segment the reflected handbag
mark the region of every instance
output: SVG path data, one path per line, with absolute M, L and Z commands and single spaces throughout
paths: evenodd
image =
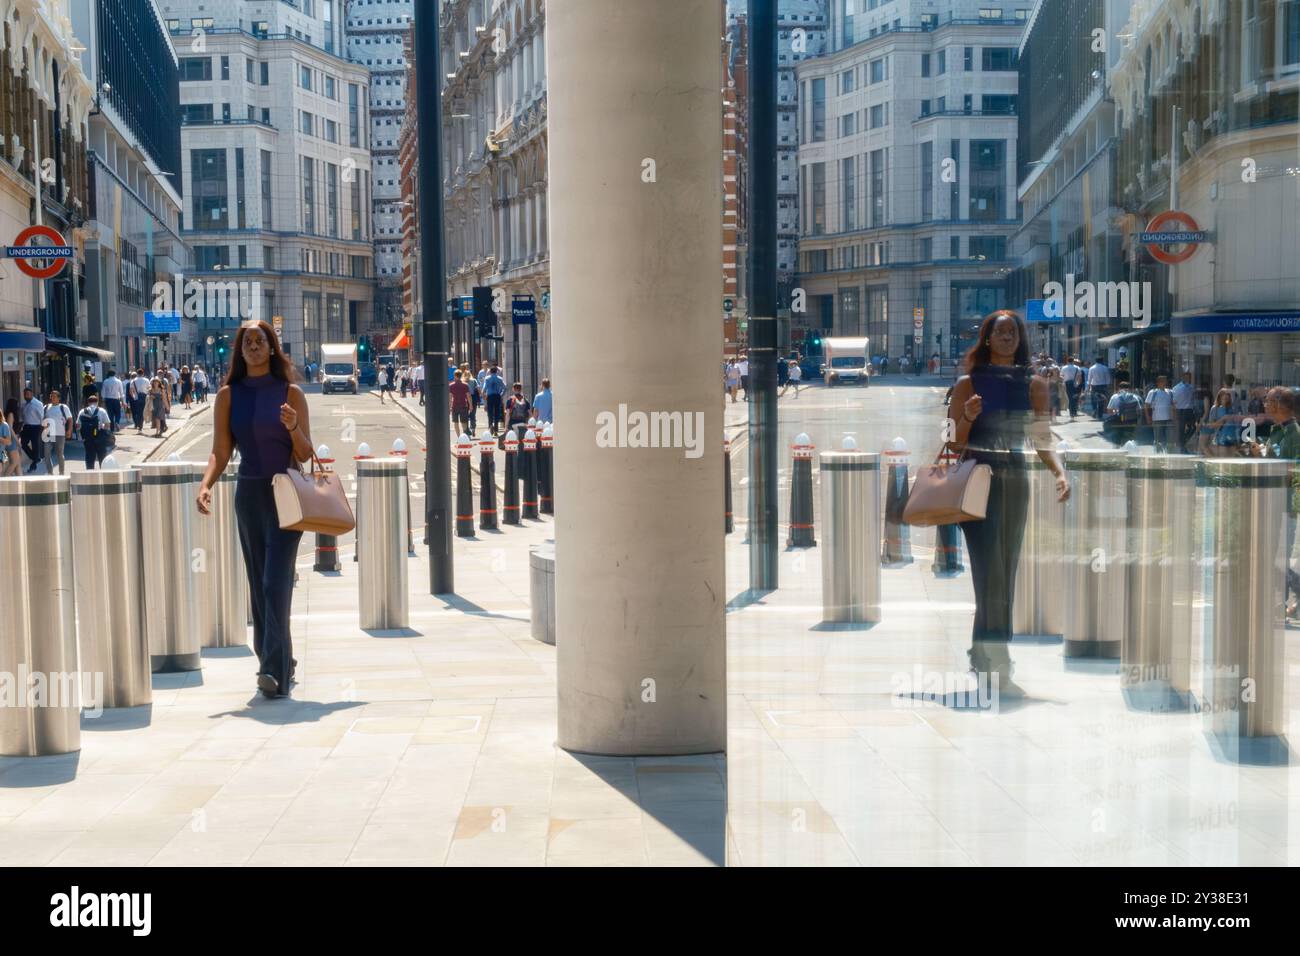
M 942 461 L 942 455 L 934 462 L 918 470 L 903 513 L 903 522 L 908 525 L 934 526 L 985 519 L 993 471 L 990 466 L 966 457 L 964 452 L 953 462 Z
M 301 531 L 334 536 L 345 534 L 355 528 L 355 519 L 340 478 L 337 473 L 324 467 L 317 456 L 313 454 L 310 472 L 304 472 L 298 466 L 273 477 L 272 488 L 281 530 Z

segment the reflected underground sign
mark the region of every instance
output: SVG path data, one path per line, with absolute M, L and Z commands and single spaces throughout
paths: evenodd
M 66 244 L 62 235 L 50 226 L 34 225 L 22 230 L 14 240 L 14 244 L 5 247 L 5 256 L 16 260 L 17 268 L 25 274 L 35 279 L 49 279 L 57 275 L 72 256 L 72 248 Z M 46 239 L 46 242 L 33 244 L 33 240 Z M 36 265 L 39 260 L 45 265 Z

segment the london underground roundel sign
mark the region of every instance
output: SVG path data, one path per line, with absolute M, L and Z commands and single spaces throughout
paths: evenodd
M 17 268 L 28 276 L 39 279 L 51 279 L 60 272 L 72 256 L 73 250 L 65 244 L 63 236 L 50 226 L 33 225 L 25 228 L 16 237 L 13 245 L 6 246 L 5 255 L 16 260 Z M 36 239 L 43 239 L 47 242 L 32 244 Z M 36 265 L 39 260 L 45 265 Z
M 1179 210 L 1168 210 L 1154 217 L 1139 237 L 1140 242 L 1146 244 L 1153 258 L 1162 263 L 1172 265 L 1187 261 L 1196 253 L 1198 244 L 1206 242 L 1207 236 L 1190 215 Z M 1177 251 L 1170 251 L 1171 246 L 1183 246 Z

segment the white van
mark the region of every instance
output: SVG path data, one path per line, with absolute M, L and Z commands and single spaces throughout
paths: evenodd
M 827 337 L 822 340 L 824 356 L 820 369 L 825 385 L 848 384 L 868 385 L 871 368 L 869 360 L 869 339 L 865 337 Z
M 345 344 L 322 344 L 321 349 L 321 381 L 323 394 L 338 391 L 349 392 L 354 395 L 358 393 L 359 379 L 357 348 L 355 342 Z

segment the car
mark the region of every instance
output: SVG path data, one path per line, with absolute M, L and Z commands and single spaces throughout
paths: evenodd
M 359 377 L 359 381 L 362 386 L 375 386 L 378 382 L 378 367 L 373 363 L 368 362 L 360 364 Z

